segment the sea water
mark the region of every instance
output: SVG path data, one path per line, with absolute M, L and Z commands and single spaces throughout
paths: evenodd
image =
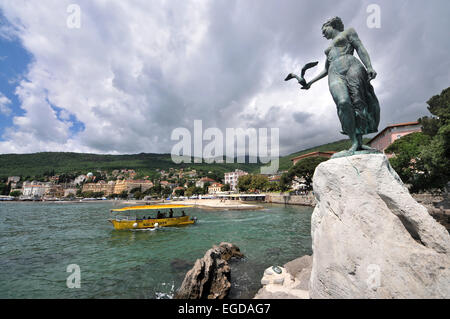
M 311 247 L 310 224 L 312 208 L 308 207 L 265 204 L 262 210 L 245 211 L 241 210 L 204 210 L 191 208 L 186 210 L 187 215 L 198 217 L 198 224 L 183 227 L 163 228 L 153 231 L 118 231 L 106 220 L 111 217 L 109 210 L 117 207 L 113 203 L 100 201 L 89 203 L 32 203 L 28 202 L 0 203 L 0 298 L 171 298 L 179 287 L 186 273 L 194 264 L 196 259 L 201 258 L 212 246 L 224 241 L 236 244 L 246 258 L 230 261 L 232 282 L 230 298 L 252 298 L 261 286 L 260 281 L 266 268 L 275 265 L 282 265 L 291 260 L 312 252 Z M 68 288 L 67 279 L 73 274 L 67 271 L 69 265 L 78 265 L 80 272 L 80 288 Z

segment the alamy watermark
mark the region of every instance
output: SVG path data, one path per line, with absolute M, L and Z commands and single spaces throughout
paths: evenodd
M 377 4 L 371 4 L 367 6 L 366 11 L 369 14 L 366 21 L 367 27 L 372 29 L 373 28 L 381 28 L 381 9 L 379 5 Z
M 66 11 L 69 15 L 67 17 L 66 22 L 67 28 L 72 29 L 80 29 L 81 27 L 81 9 L 79 5 L 77 4 L 71 4 L 67 7 Z
M 261 174 L 272 174 L 277 172 L 279 167 L 279 128 L 249 128 L 245 129 L 239 128 L 226 128 L 225 133 L 218 128 L 208 128 L 203 131 L 203 124 L 201 120 L 195 120 L 193 135 L 188 128 L 177 128 L 172 131 L 171 138 L 172 141 L 179 141 L 172 147 L 171 154 L 173 162 L 177 164 L 184 163 L 202 163 L 203 161 L 207 163 L 235 163 L 245 163 L 247 158 L 249 163 L 256 163 L 271 164 L 266 166 L 261 167 Z M 208 142 L 204 146 L 203 142 Z
M 381 269 L 379 265 L 375 264 L 372 264 L 368 265 L 366 270 L 369 275 L 366 281 L 367 287 L 372 290 L 377 290 L 381 285 Z
M 81 270 L 78 264 L 71 264 L 67 266 L 66 271 L 66 272 L 71 273 L 67 278 L 66 283 L 67 287 L 71 289 L 76 288 L 81 288 Z

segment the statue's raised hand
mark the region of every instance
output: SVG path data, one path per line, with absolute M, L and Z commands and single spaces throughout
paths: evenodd
M 311 87 L 311 83 L 307 83 L 307 84 L 301 87 L 301 89 L 307 90 Z
M 370 68 L 367 69 L 368 76 L 368 80 L 370 81 L 376 78 L 377 74 L 377 73 L 374 69 Z

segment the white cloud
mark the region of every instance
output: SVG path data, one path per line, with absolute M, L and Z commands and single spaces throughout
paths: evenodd
M 12 109 L 8 106 L 11 104 L 11 100 L 4 95 L 4 94 L 0 92 L 0 114 L 2 114 L 8 116 L 12 113 Z
M 81 151 L 110 153 L 169 152 L 174 143 L 170 139 L 171 131 L 177 127 L 192 129 L 194 119 L 202 119 L 205 127 L 220 127 L 224 132 L 226 127 L 279 127 L 282 154 L 342 138 L 334 104 L 329 93 L 326 79 L 317 83 L 308 91 L 303 91 L 293 82 L 283 82 L 287 73 L 299 70 L 304 63 L 317 60 L 321 63 L 307 74 L 308 79 L 318 73 L 324 64 L 324 50 L 329 43 L 321 37 L 320 26 L 328 18 L 337 14 L 356 28 L 367 47 L 379 76 L 374 85 L 382 106 L 382 123 L 420 116 L 419 104 L 446 86 L 436 82 L 433 72 L 443 82 L 450 80 L 444 72 L 445 60 L 432 61 L 434 57 L 444 58 L 449 46 L 448 37 L 434 39 L 434 27 L 448 26 L 447 18 L 437 11 L 424 11 L 416 2 L 397 15 L 401 4 L 381 3 L 382 29 L 367 29 L 365 8 L 369 2 L 351 1 L 337 4 L 333 1 L 316 2 L 304 1 L 215 1 L 188 0 L 184 1 L 99 1 L 78 0 L 82 21 L 80 29 L 69 29 L 66 25 L 68 0 L 27 1 L 23 0 L 4 0 L 0 7 L 11 25 L 1 28 L 0 35 L 6 38 L 17 36 L 34 58 L 24 79 L 19 82 L 16 91 L 25 114 L 14 117 L 14 127 L 6 128 L 0 152 L 67 151 Z M 83 123 L 84 130 L 74 133 L 72 118 Z M 420 56 L 434 62 L 420 66 Z M 421 26 L 407 29 L 417 18 Z M 421 52 L 424 42 L 434 48 Z M 435 18 L 430 20 L 417 14 L 422 12 Z M 410 94 L 412 85 L 421 88 Z M 424 78 L 416 79 L 425 68 Z M 417 56 L 406 54 L 413 49 Z M 444 1 L 438 6 L 448 6 Z

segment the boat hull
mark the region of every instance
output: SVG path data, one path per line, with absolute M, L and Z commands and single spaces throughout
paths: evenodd
M 195 223 L 195 220 L 190 220 L 188 216 L 179 217 L 156 219 L 134 220 L 121 220 L 111 219 L 109 220 L 113 225 L 116 230 L 141 229 L 155 228 L 155 224 L 157 223 L 159 227 L 171 227 L 189 225 Z

